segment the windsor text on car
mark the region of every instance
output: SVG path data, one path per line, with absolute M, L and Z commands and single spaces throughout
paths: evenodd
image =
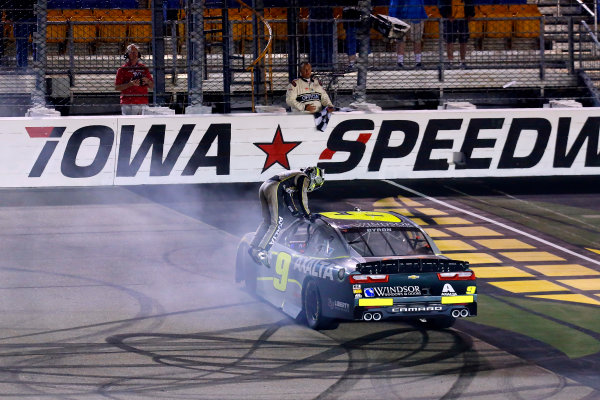
M 436 329 L 451 327 L 457 318 L 475 316 L 477 312 L 476 278 L 467 262 L 450 259 L 442 255 L 429 235 L 410 219 L 394 212 L 319 212 L 313 220 L 297 219 L 278 234 L 267 256 L 268 265 L 258 264 L 247 253 L 253 233 L 245 235 L 238 248 L 236 267 L 236 282 L 244 281 L 247 288 L 294 318 L 305 317 L 309 326 L 314 329 L 326 328 L 334 319 L 373 321 L 394 318 L 404 318 L 423 321 L 427 327 Z

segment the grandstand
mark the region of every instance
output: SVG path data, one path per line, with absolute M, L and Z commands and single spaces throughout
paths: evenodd
M 127 43 L 134 42 L 142 48 L 142 61 L 151 68 L 156 84 L 150 100 L 152 104 L 169 107 L 180 113 L 191 103 L 202 103 L 217 112 L 249 112 L 255 104 L 285 106 L 285 90 L 289 81 L 296 77 L 297 64 L 310 58 L 309 1 L 254 1 L 255 9 L 246 8 L 236 0 L 196 2 L 192 1 L 98 0 L 39 0 L 36 8 L 37 32 L 27 39 L 38 50 L 29 52 L 29 66 L 16 66 L 16 42 L 14 24 L 5 13 L 2 20 L 2 63 L 0 67 L 0 115 L 23 115 L 33 102 L 42 102 L 66 115 L 119 113 L 119 93 L 114 90 L 114 75 L 123 62 L 122 54 Z M 476 2 L 476 17 L 471 20 L 466 70 L 447 63 L 440 30 L 442 20 L 436 5 L 428 0 L 423 47 L 423 70 L 399 69 L 396 64 L 396 45 L 374 30 L 369 32 L 370 51 L 366 65 L 366 100 L 385 109 L 435 109 L 447 102 L 470 102 L 479 107 L 541 107 L 552 99 L 573 99 L 585 106 L 599 106 L 600 60 L 594 6 L 579 0 L 541 0 L 525 3 L 521 0 L 480 0 Z M 343 2 L 320 1 L 319 5 L 331 9 L 332 18 L 320 21 L 332 27 L 326 37 L 334 49 L 325 66 L 315 70 L 337 105 L 346 106 L 355 100 L 360 72 L 349 71 L 342 14 Z M 373 13 L 388 14 L 387 3 L 372 0 Z M 413 65 L 411 47 L 407 44 L 407 65 Z M 263 21 L 269 24 L 272 35 L 270 42 Z M 254 62 L 262 52 L 265 56 L 258 62 Z

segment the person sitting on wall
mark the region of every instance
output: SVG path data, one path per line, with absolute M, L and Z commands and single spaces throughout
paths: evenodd
M 325 106 L 328 112 L 334 111 L 334 107 L 328 95 L 318 80 L 312 77 L 312 69 L 311 64 L 307 62 L 300 63 L 300 78 L 293 80 L 288 86 L 286 94 L 286 102 L 292 111 L 315 113 L 320 112 Z
M 115 90 L 121 91 L 120 102 L 123 115 L 141 115 L 144 109 L 148 107 L 148 90 L 154 88 L 154 83 L 149 70 L 144 64 L 139 61 L 140 55 L 138 48 L 134 43 L 127 46 L 125 55 L 126 63 L 118 69 L 115 81 Z

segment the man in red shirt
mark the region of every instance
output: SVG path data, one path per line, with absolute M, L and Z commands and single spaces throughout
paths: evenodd
M 139 62 L 140 52 L 135 44 L 130 44 L 126 50 L 125 57 L 127 61 L 123 66 L 118 69 L 115 81 L 115 90 L 121 91 L 120 102 L 123 115 L 141 115 L 143 110 L 148 106 L 148 89 L 153 89 L 154 83 L 149 70 L 143 63 Z

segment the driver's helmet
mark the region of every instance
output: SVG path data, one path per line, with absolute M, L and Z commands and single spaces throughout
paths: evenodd
M 309 178 L 309 184 L 307 190 L 309 193 L 319 188 L 323 185 L 324 181 L 324 170 L 316 166 L 308 167 L 302 170 Z

